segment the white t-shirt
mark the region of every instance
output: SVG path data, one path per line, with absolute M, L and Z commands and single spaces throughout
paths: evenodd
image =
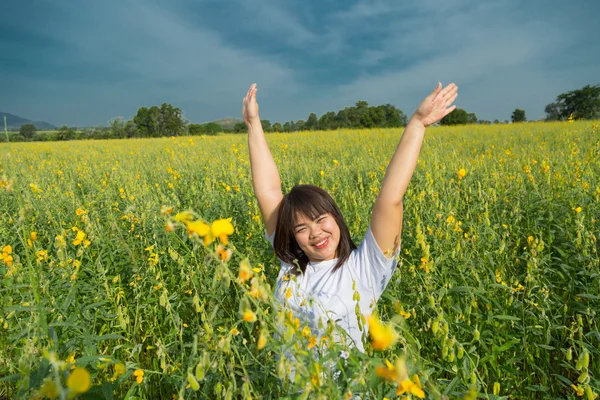
M 389 282 L 397 264 L 396 257 L 397 253 L 390 258 L 386 257 L 377 244 L 370 227 L 357 250 L 353 250 L 348 260 L 335 273 L 331 272 L 339 259 L 335 259 L 321 262 L 309 262 L 303 275 L 294 276 L 291 272 L 292 266 L 282 261 L 276 284 L 275 297 L 283 304 L 285 303 L 304 324 L 308 325 L 312 332 L 321 335 L 325 329 L 319 329 L 319 318 L 322 322 L 322 326 L 326 328 L 328 319 L 335 321 L 337 325 L 345 330 L 360 351 L 365 351 L 361 338 L 363 332 L 359 328 L 355 309 L 358 302 L 361 313 L 366 316 L 371 314 L 378 300 Z M 360 294 L 360 302 L 354 300 L 353 280 L 356 282 L 356 289 Z M 286 291 L 291 288 L 291 297 L 286 300 Z M 275 232 L 268 239 L 273 246 Z M 363 329 L 365 333 L 369 330 L 367 322 Z

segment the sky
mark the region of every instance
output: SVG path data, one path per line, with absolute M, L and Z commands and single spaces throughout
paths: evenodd
M 555 101 L 557 94 L 600 83 L 600 1 L 512 0 L 430 0 L 410 1 L 390 0 L 302 0 L 102 0 L 3 0 L 0 29 L 0 111 L 57 125 L 80 126 L 106 125 L 115 117 L 133 118 L 139 107 L 169 103 L 182 109 L 186 119 L 195 124 L 226 117 L 241 117 L 242 99 L 251 83 L 257 83 L 261 119 L 281 122 L 304 119 L 312 112 L 319 116 L 329 111 L 337 111 L 365 99 L 370 105 L 393 104 L 409 116 L 438 81 L 460 86 L 456 105 L 486 120 L 509 120 L 515 108 L 525 109 L 528 120 L 542 119 L 545 105 Z

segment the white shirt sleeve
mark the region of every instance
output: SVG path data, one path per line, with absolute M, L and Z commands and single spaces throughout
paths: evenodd
M 349 261 L 357 280 L 357 285 L 361 285 L 365 289 L 373 296 L 376 301 L 378 300 L 389 282 L 397 264 L 396 256 L 399 252 L 394 253 L 392 257 L 388 258 L 379 247 L 369 226 L 364 238 L 357 249 L 352 252 Z

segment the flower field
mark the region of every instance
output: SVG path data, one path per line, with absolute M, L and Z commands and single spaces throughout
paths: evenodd
M 570 123 L 531 123 L 487 126 L 435 127 L 428 129 L 416 171 L 404 199 L 404 220 L 400 258 L 394 275 L 378 305 L 378 316 L 369 317 L 371 333 L 365 332 L 365 354 L 332 340 L 337 327 L 331 322 L 319 335 L 276 304 L 272 293 L 279 265 L 266 238 L 251 183 L 246 135 L 52 143 L 17 143 L 0 145 L 0 398 L 162 399 L 313 398 L 449 398 L 532 399 L 595 398 L 600 391 L 600 267 L 598 238 L 600 234 L 600 127 L 598 122 L 578 121 Z M 266 135 L 284 184 L 284 193 L 297 183 L 313 183 L 326 189 L 339 204 L 356 244 L 362 239 L 389 160 L 401 136 L 402 130 L 345 131 Z

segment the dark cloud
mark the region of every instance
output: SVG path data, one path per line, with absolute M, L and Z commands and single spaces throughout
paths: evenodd
M 484 119 L 509 119 L 513 109 L 524 108 L 530 120 L 543 116 L 544 106 L 564 91 L 599 82 L 600 48 L 596 21 L 600 3 L 586 0 L 571 4 L 555 1 L 521 2 L 514 0 L 493 3 L 470 0 L 443 1 L 423 0 L 417 5 L 394 1 L 364 0 L 352 2 L 331 1 L 311 2 L 234 0 L 224 3 L 216 0 L 165 2 L 143 0 L 88 2 L 39 0 L 24 3 L 8 0 L 3 9 L 11 18 L 0 24 L 0 107 L 2 111 L 59 124 L 78 125 L 104 124 L 116 116 L 132 117 L 140 106 L 169 102 L 183 109 L 188 120 L 199 122 L 240 114 L 242 97 L 251 83 L 258 82 L 262 117 L 279 121 L 303 119 L 311 112 L 319 114 L 354 104 L 359 98 L 373 104 L 392 103 L 409 113 L 438 81 L 460 84 L 459 104 Z

